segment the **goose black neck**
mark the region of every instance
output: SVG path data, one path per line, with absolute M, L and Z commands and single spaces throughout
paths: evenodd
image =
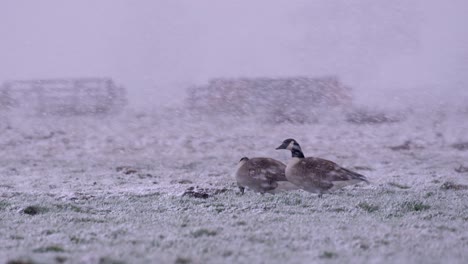
M 296 149 L 298 148 L 294 148 L 292 150 L 291 149 L 292 157 L 303 158 L 305 158 L 303 153 L 300 148 Z

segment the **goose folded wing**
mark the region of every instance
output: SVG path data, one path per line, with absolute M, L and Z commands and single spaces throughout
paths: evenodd
M 256 166 L 257 170 L 257 173 L 260 174 L 267 179 L 271 181 L 287 181 L 285 174 L 285 170 L 286 166 L 282 163 L 271 159 L 260 160 L 258 166 Z
M 340 182 L 354 180 L 358 180 L 367 181 L 363 175 L 356 173 L 342 167 L 331 161 L 323 159 L 317 158 L 313 158 L 308 164 L 310 169 L 313 170 L 315 175 L 320 178 L 321 181 L 330 182 Z

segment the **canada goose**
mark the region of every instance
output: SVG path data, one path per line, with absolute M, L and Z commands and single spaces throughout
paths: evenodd
M 290 183 L 288 183 L 285 174 L 286 165 L 281 162 L 271 158 L 262 158 L 264 157 L 250 158 L 244 157 L 240 159 L 235 175 L 240 192 L 243 194 L 246 186 L 256 192 L 265 193 L 274 193 L 278 191 L 282 191 L 298 189 L 298 188 Z
M 341 167 L 332 161 L 313 157 L 309 157 L 305 158 L 300 146 L 295 139 L 286 139 L 277 149 L 285 149 L 290 150 L 292 154 L 292 158 L 288 163 L 286 167 L 285 174 L 288 181 L 302 189 L 309 192 L 316 193 L 321 197 L 323 193 L 327 193 L 334 190 L 363 181 L 369 183 L 365 176 L 362 175 Z

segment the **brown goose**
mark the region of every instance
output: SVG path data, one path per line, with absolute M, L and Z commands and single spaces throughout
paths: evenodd
M 285 174 L 286 165 L 279 161 L 271 158 L 261 158 L 263 157 L 251 158 L 243 157 L 239 162 L 235 175 L 240 192 L 243 194 L 246 187 L 256 192 L 262 193 L 275 193 L 280 191 L 299 189 L 290 183 L 288 183 Z
M 293 139 L 286 139 L 277 149 L 285 149 L 290 150 L 292 154 L 292 158 L 288 163 L 286 167 L 285 174 L 288 181 L 300 188 L 306 191 L 314 193 L 318 193 L 320 198 L 324 192 L 325 193 L 341 188 L 345 186 L 363 182 L 369 183 L 365 176 L 349 170 L 340 166 L 333 162 L 328 160 L 312 157 L 304 157 L 304 155 L 299 144 Z

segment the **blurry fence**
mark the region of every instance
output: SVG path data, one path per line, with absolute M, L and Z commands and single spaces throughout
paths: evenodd
M 351 105 L 351 89 L 340 82 L 336 76 L 326 76 L 317 78 L 302 77 L 282 78 L 250 78 L 228 79 L 214 79 L 204 86 L 190 88 L 186 102 L 188 108 L 193 112 L 205 115 L 212 115 L 259 116 L 262 120 L 275 123 L 290 122 L 306 123 L 316 119 L 315 113 L 321 109 L 327 109 Z
M 4 111 L 15 112 L 28 115 L 81 115 L 104 114 L 115 113 L 122 109 L 126 104 L 125 90 L 121 87 L 116 86 L 111 79 L 101 78 L 79 78 L 75 79 L 57 79 L 41 80 L 13 81 L 5 82 L 0 88 L 0 111 Z

